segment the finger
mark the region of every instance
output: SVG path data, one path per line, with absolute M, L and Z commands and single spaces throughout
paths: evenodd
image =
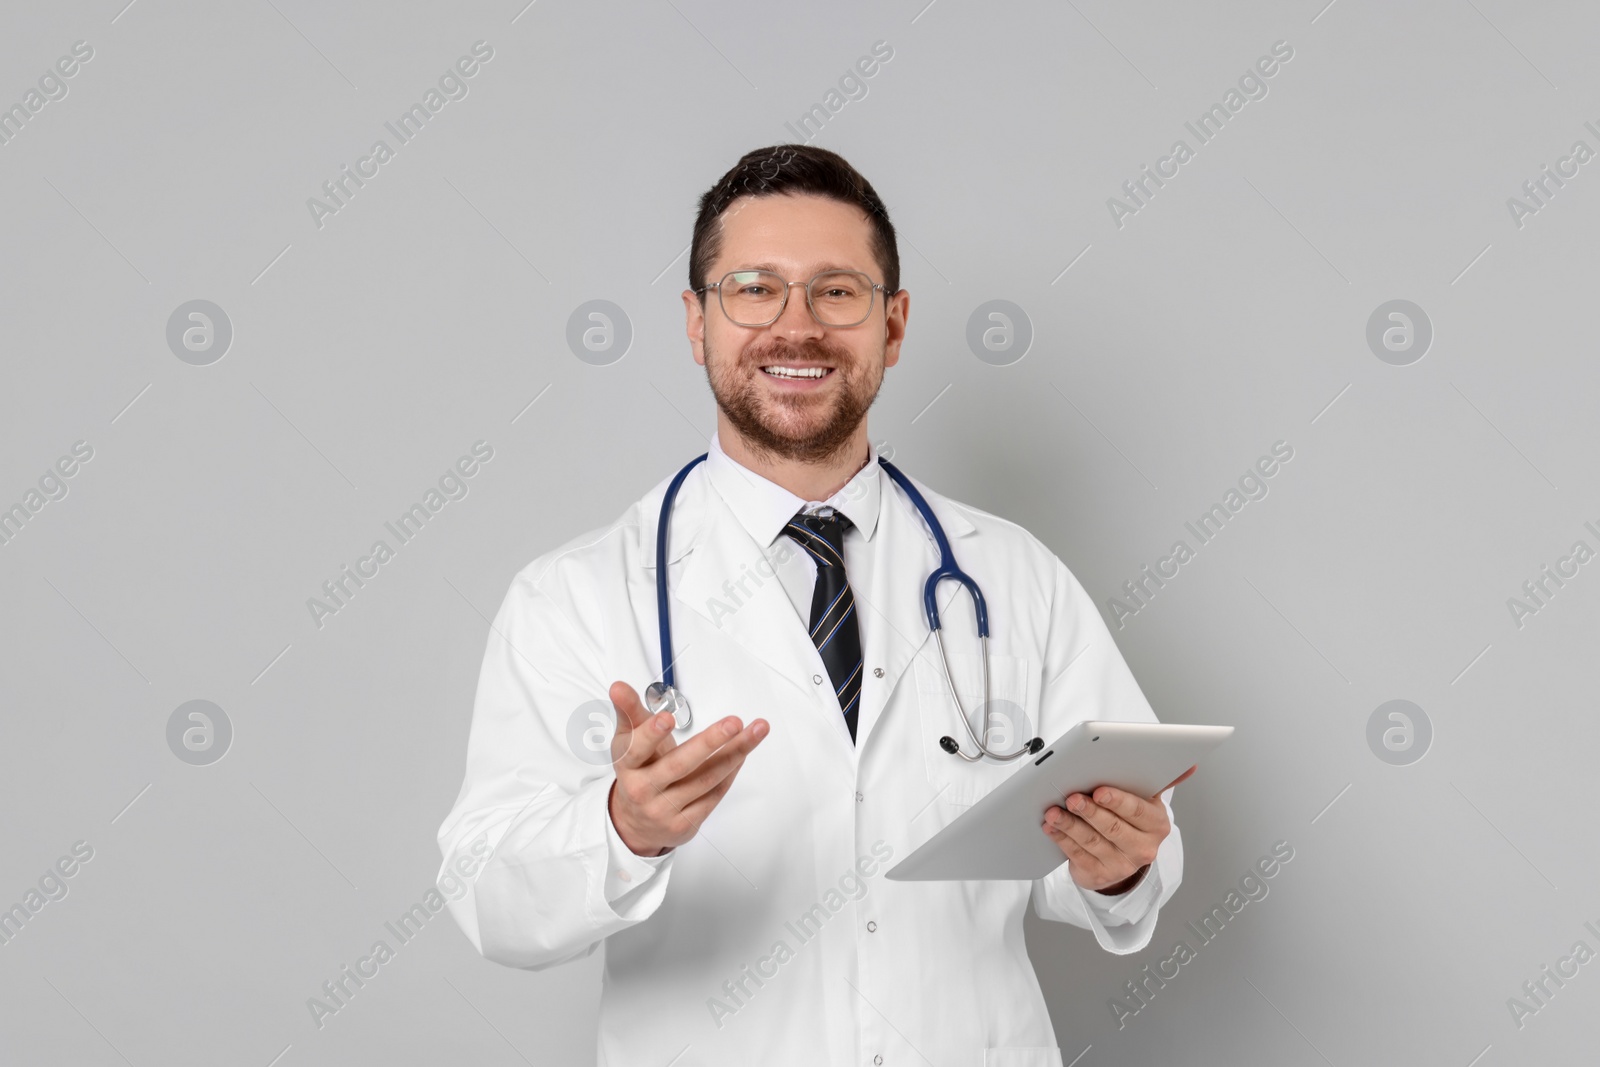
M 673 801 L 685 808 L 708 792 L 719 786 L 737 772 L 747 756 L 768 733 L 769 725 L 759 718 L 684 777 L 670 786 L 667 791 Z
M 1043 828 L 1047 835 L 1058 842 L 1069 840 L 1064 828 L 1066 823 L 1063 817 L 1066 813 L 1061 807 L 1053 807 L 1048 809 L 1043 818 Z
M 1074 881 L 1080 884 L 1085 881 L 1104 884 L 1111 875 L 1107 865 L 1097 856 L 1085 848 L 1064 831 L 1047 823 L 1043 829 L 1052 838 L 1068 860 L 1069 871 Z M 1060 808 L 1052 810 L 1060 813 Z
M 1098 802 L 1089 802 L 1080 816 L 1098 832 L 1102 840 L 1109 843 L 1114 851 L 1109 852 L 1097 847 L 1094 842 L 1085 842 L 1086 847 L 1104 859 L 1117 880 L 1154 860 L 1160 842 L 1166 835 L 1166 811 L 1164 806 L 1142 800 L 1117 789 L 1122 805 L 1136 805 L 1143 810 L 1140 814 L 1152 812 L 1163 826 L 1154 832 L 1133 824 L 1110 808 L 1104 807 Z M 1097 796 L 1107 791 L 1109 786 L 1096 791 Z
M 690 803 L 683 809 L 685 814 L 695 826 L 697 830 L 704 820 L 730 790 L 743 763 L 742 759 L 725 778 L 698 798 Z
M 611 743 L 612 762 L 615 766 L 628 751 L 634 732 L 645 720 L 638 715 L 643 709 L 633 688 L 620 680 L 609 686 L 608 695 L 615 711 L 614 731 Z
M 708 752 L 696 763 L 692 763 L 675 779 L 664 785 L 677 805 L 687 805 L 725 779 L 730 766 L 736 766 L 770 731 L 770 725 L 764 720 L 756 720 L 747 727 L 736 733 L 720 746 Z M 662 765 L 671 765 L 663 759 Z
M 654 780 L 664 788 L 686 776 L 707 759 L 713 752 L 739 735 L 744 725 L 736 716 L 729 716 L 716 722 L 678 745 L 670 752 L 663 755 L 652 768 Z
M 1109 812 L 1137 830 L 1150 834 L 1164 831 L 1169 821 L 1165 805 L 1156 797 L 1148 800 L 1122 790 L 1107 786 L 1102 786 L 1095 790 L 1084 811 L 1079 812 L 1104 832 L 1107 824 L 1101 819 L 1094 816 L 1097 808 Z
M 624 729 L 635 729 L 643 725 L 650 716 L 649 712 L 644 706 L 637 692 L 625 682 L 618 680 L 609 687 L 608 695 L 618 713 L 617 728 L 619 733 Z
M 1064 837 L 1111 868 L 1119 862 L 1124 862 L 1126 858 L 1116 843 L 1110 840 L 1094 825 L 1081 816 L 1055 807 L 1048 815 L 1054 815 L 1055 826 L 1062 831 Z
M 631 686 L 619 681 L 612 685 L 609 694 L 618 713 L 612 748 L 613 766 L 619 769 L 633 769 L 644 765 L 658 753 L 665 738 L 669 737 L 673 722 L 670 713 L 650 715 Z
M 708 788 L 691 793 L 678 785 L 668 792 L 647 779 L 648 787 L 655 793 L 650 802 L 665 818 L 675 823 L 681 822 L 687 825 L 686 832 L 691 835 L 698 832 L 700 825 L 730 788 L 747 752 L 764 737 L 769 727 L 765 720 L 757 720 L 732 743 L 724 746 L 702 766 L 712 768 L 705 773 L 709 781 Z M 700 777 L 700 771 L 690 777 Z
M 1091 798 L 1078 814 L 1124 858 L 1136 868 L 1154 856 L 1155 849 L 1166 830 L 1155 831 L 1145 825 L 1153 821 L 1165 823 L 1166 808 L 1121 791 L 1102 786 L 1095 794 L 1098 799 Z
M 1185 780 L 1194 774 L 1197 769 L 1197 765 L 1194 765 L 1167 786 L 1157 792 L 1157 796 Z

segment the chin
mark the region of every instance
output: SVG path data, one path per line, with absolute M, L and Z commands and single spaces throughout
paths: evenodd
M 797 417 L 795 412 L 786 408 L 768 406 L 763 410 L 761 422 L 770 433 L 798 444 L 809 440 L 831 423 L 832 411 L 810 413 Z

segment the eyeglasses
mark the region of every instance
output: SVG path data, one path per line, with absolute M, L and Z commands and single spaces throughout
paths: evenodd
M 893 294 L 860 271 L 825 271 L 804 282 L 790 282 L 775 273 L 762 270 L 735 270 L 724 275 L 720 282 L 693 289 L 697 294 L 716 288 L 723 312 L 735 324 L 748 327 L 766 326 L 777 320 L 785 309 L 791 285 L 805 287 L 808 309 L 819 324 L 832 327 L 850 327 L 864 322 L 873 312 L 876 291 L 884 290 L 886 298 Z

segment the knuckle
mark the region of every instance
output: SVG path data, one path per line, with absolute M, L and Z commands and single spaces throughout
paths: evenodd
M 631 805 L 637 808 L 645 808 L 649 799 L 649 790 L 647 784 L 641 776 L 631 774 L 621 780 L 621 791 Z

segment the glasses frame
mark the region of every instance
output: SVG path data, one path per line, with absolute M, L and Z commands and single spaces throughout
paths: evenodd
M 719 307 L 730 322 L 746 328 L 762 328 L 770 325 L 781 317 L 786 309 L 791 287 L 798 285 L 805 287 L 807 308 L 814 321 L 825 328 L 852 328 L 866 322 L 872 315 L 876 307 L 876 293 L 883 291 L 886 305 L 889 298 L 897 294 L 900 290 L 890 291 L 884 286 L 875 282 L 865 272 L 843 269 L 831 269 L 820 272 L 805 282 L 787 280 L 773 271 L 757 268 L 742 268 L 728 271 L 718 282 L 691 289 L 699 295 L 711 289 L 717 290 Z M 771 275 L 783 283 L 783 296 L 776 312 L 770 319 L 760 323 L 745 323 L 733 318 L 724 305 L 722 287 L 734 274 L 757 273 Z M 839 274 L 852 274 L 866 279 L 870 285 L 868 309 L 860 320 L 849 324 L 836 324 L 824 322 L 817 313 L 813 301 L 812 287 L 819 278 Z

